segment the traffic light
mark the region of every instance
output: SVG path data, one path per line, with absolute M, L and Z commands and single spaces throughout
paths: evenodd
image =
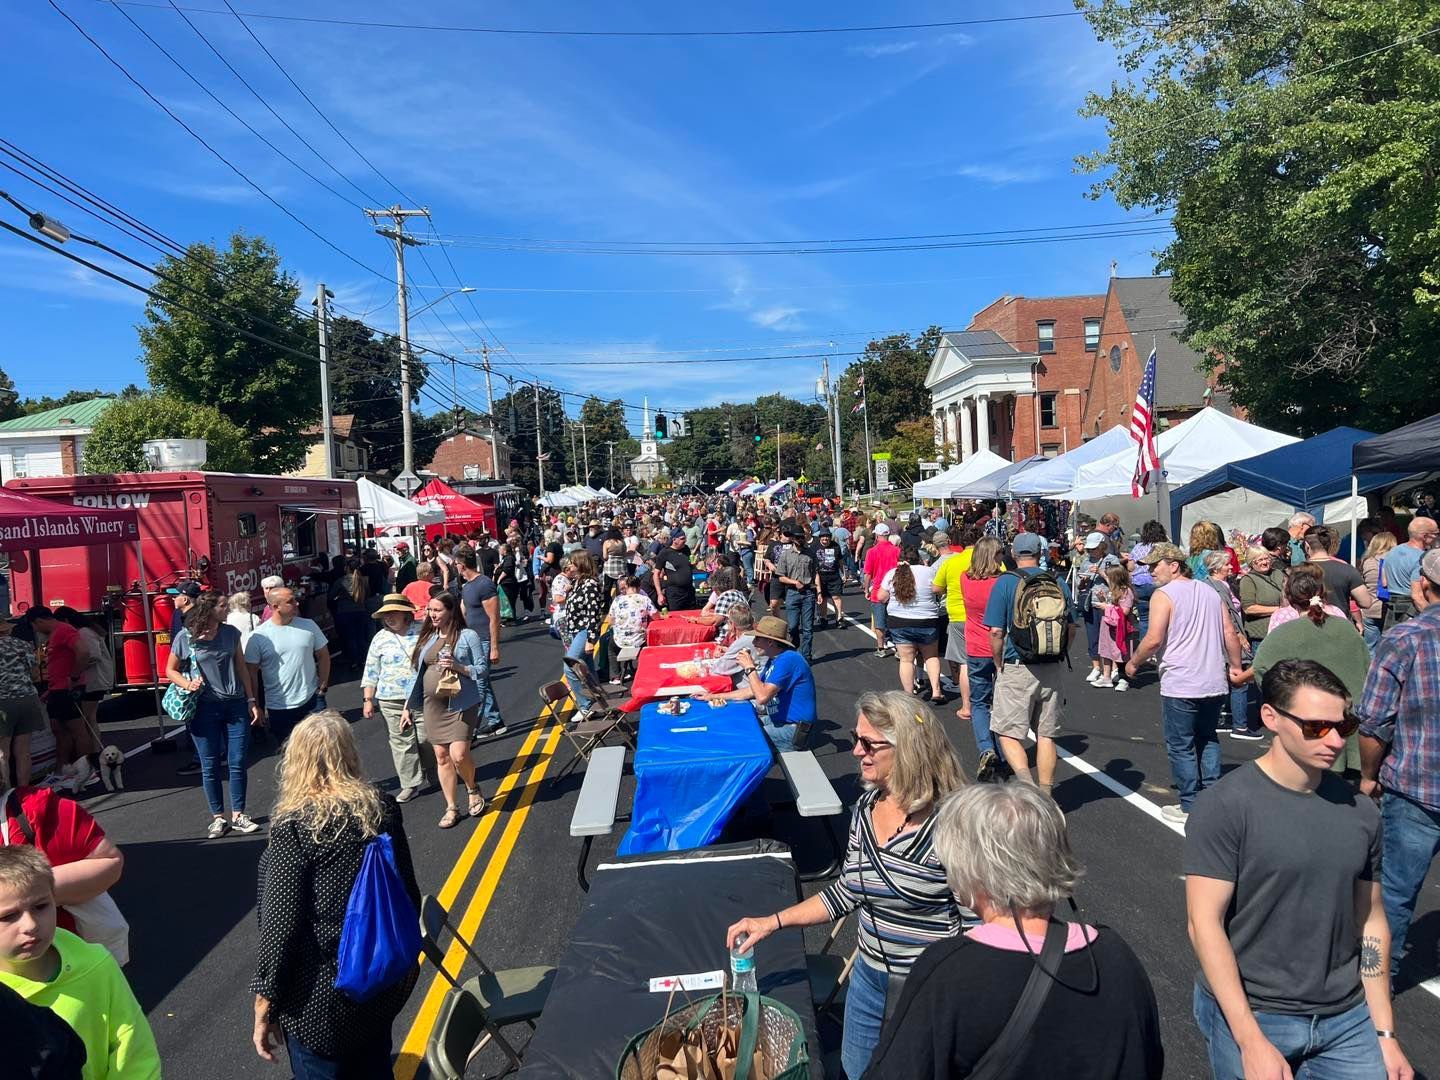
M 668 431 L 668 421 L 664 414 L 657 413 L 654 420 L 654 435 L 657 440 L 666 439 Z
M 757 445 L 761 443 L 763 439 L 762 435 L 757 432 L 754 436 L 754 441 Z

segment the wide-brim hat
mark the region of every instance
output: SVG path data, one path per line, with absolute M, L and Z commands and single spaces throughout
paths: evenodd
M 752 632 L 753 636 L 766 638 L 790 646 L 789 628 L 786 620 L 775 616 L 764 616 L 755 623 Z
M 402 593 L 392 593 L 386 595 L 383 603 L 374 613 L 373 617 L 378 619 L 386 613 L 401 612 L 414 616 L 415 608 L 411 600 Z

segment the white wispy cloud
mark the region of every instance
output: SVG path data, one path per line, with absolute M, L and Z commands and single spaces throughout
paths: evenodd
M 975 39 L 971 35 L 961 32 L 954 32 L 932 37 L 900 40 L 888 42 L 850 46 L 846 50 L 848 55 L 858 56 L 869 59 L 876 59 L 905 54 L 924 48 L 965 47 L 973 44 Z
M 781 305 L 774 305 L 747 313 L 747 317 L 755 324 L 766 329 L 777 330 L 792 330 L 801 328 L 802 324 L 798 317 L 802 312 L 801 308 Z
M 997 186 L 1034 183 L 1044 180 L 1049 174 L 1043 169 L 1036 167 L 1012 166 L 999 163 L 980 163 L 961 166 L 955 170 L 955 175 L 964 178 L 977 180 Z

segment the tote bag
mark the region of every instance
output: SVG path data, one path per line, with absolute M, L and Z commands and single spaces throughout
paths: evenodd
M 395 866 L 391 836 L 382 832 L 367 842 L 360 869 L 350 894 L 342 929 L 335 986 L 353 1000 L 364 1002 L 402 979 L 415 966 L 422 947 L 418 915 Z

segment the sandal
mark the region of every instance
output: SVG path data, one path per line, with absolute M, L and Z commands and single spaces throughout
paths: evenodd
M 437 825 L 442 829 L 449 829 L 455 827 L 463 817 L 457 807 L 449 806 Z
M 479 789 L 468 792 L 469 803 L 468 808 L 470 816 L 475 817 L 481 816 L 485 810 L 486 800 L 482 792 Z

